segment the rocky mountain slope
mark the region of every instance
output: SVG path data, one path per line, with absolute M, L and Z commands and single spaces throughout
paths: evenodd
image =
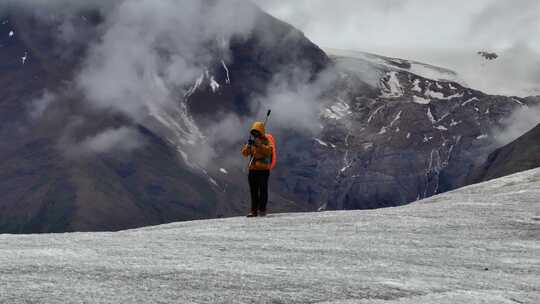
M 374 210 L 289 214 L 275 214 L 263 219 L 247 219 L 243 217 L 215 220 L 186 222 L 113 233 L 84 233 L 28 236 L 0 235 L 0 293 L 4 301 L 11 303 L 43 302 L 52 303 L 81 302 L 116 303 L 133 302 L 156 303 L 213 303 L 218 302 L 259 303 L 537 303 L 540 299 L 540 249 L 537 244 L 540 239 L 540 170 L 536 169 L 436 196 L 407 206 Z
M 298 177 L 296 185 L 289 187 L 302 189 L 304 199 L 321 203 L 323 209 L 352 209 L 399 205 L 466 185 L 466 179 L 475 166 L 483 162 L 493 148 L 493 136 L 501 126 L 501 122 L 518 108 L 538 103 L 532 99 L 488 95 L 460 84 L 457 75 L 447 70 L 401 59 L 389 58 L 370 54 L 347 52 L 347 58 L 339 52 L 331 57 L 341 75 L 330 91 L 328 101 L 322 110 L 323 128 L 319 137 L 311 140 L 312 150 L 306 150 L 304 168 L 311 166 L 315 175 L 313 179 Z M 299 167 L 303 163 L 295 162 Z
M 490 154 L 485 164 L 484 164 L 473 173 L 471 182 L 481 182 L 523 171 L 540 167 L 540 124 L 519 138 L 507 145 L 498 149 Z
M 59 7 L 52 10 L 0 5 L 0 116 L 0 191 L 5 194 L 0 203 L 0 232 L 51 232 L 123 229 L 182 220 L 219 217 L 243 214 L 248 205 L 245 165 L 238 152 L 251 122 L 272 106 L 273 112 L 269 127 L 278 140 L 279 163 L 271 178 L 271 211 L 276 212 L 328 209 L 363 209 L 400 205 L 465 185 L 472 169 L 492 152 L 492 131 L 517 108 L 538 102 L 533 99 L 491 96 L 467 87 L 452 71 L 417 62 L 353 52 L 328 55 L 306 38 L 301 32 L 248 4 L 233 12 L 226 1 L 187 1 L 197 7 L 193 14 L 182 15 L 186 7 L 167 18 L 161 18 L 163 7 L 141 8 L 142 2 L 118 1 L 120 7 Z M 180 16 L 193 20 L 188 28 Z
M 324 53 L 293 28 L 259 11 L 257 21 L 249 37 L 233 38 L 230 43 L 232 58 L 215 59 L 215 69 L 201 69 L 201 76 L 190 86 L 176 88 L 175 103 L 164 107 L 149 99 L 142 119 L 137 120 L 123 113 L 91 104 L 78 87 L 78 82 L 96 43 L 104 38 L 108 17 L 98 10 L 87 9 L 52 12 L 0 6 L 0 87 L 0 177 L 0 191 L 4 194 L 0 204 L 0 232 L 50 232 L 122 229 L 182 220 L 217 217 L 243 213 L 247 205 L 244 178 L 234 183 L 234 176 L 228 179 L 232 186 L 220 185 L 215 181 L 226 170 L 209 172 L 190 158 L 202 150 L 199 145 L 204 138 L 199 129 L 208 115 L 232 110 L 240 114 L 248 111 L 247 98 L 270 81 L 277 68 L 302 62 L 298 57 L 303 56 L 307 69 L 320 70 L 328 60 Z M 272 207 L 276 210 L 309 210 L 305 203 L 281 199 L 274 194 Z M 65 41 L 62 32 L 67 26 L 82 39 Z M 274 45 L 261 40 L 275 34 Z M 122 79 L 111 79 L 112 86 L 122 85 Z M 213 94 L 219 81 L 219 94 Z M 194 117 L 198 118 L 199 126 L 195 125 Z

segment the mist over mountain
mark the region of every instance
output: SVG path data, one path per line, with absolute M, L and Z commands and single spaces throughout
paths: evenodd
M 468 85 L 489 94 L 521 96 L 540 95 L 540 39 L 537 32 L 540 27 L 540 2 L 533 0 L 525 0 L 517 2 L 504 0 L 478 0 L 473 2 L 464 0 L 448 2 L 421 0 L 400 1 L 396 0 L 337 0 L 333 1 L 317 0 L 284 1 L 274 0 L 255 0 L 264 10 L 302 30 L 317 44 L 325 48 L 363 51 L 393 57 L 415 60 L 449 68 L 459 73 Z M 496 52 L 499 56 L 497 60 L 486 60 L 477 54 L 478 50 Z

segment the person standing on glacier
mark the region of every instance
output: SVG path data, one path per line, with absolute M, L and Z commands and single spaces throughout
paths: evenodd
M 268 182 L 271 170 L 275 165 L 276 161 L 275 156 L 275 142 L 272 135 L 266 133 L 265 127 L 265 123 L 261 122 L 255 122 L 252 126 L 250 130 L 251 139 L 242 148 L 241 152 L 244 157 L 250 157 L 248 178 L 251 197 L 251 208 L 248 217 L 266 216 L 267 212 L 268 192 Z

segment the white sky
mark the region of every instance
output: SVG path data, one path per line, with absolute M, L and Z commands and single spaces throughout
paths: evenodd
M 298 0 L 291 1 L 278 0 L 253 0 L 260 6 L 271 14 L 299 28 L 313 41 L 322 47 L 364 51 L 402 58 L 415 59 L 452 68 L 462 74 L 468 83 L 481 89 L 495 93 L 526 95 L 523 90 L 531 91 L 540 80 L 540 0 L 454 0 L 450 1 L 426 0 Z M 497 51 L 502 57 L 492 66 L 482 66 L 479 57 L 474 53 L 479 50 Z M 484 74 L 493 74 L 504 78 L 502 80 L 491 75 L 492 80 L 476 79 Z M 478 69 L 471 69 L 472 63 L 477 64 Z

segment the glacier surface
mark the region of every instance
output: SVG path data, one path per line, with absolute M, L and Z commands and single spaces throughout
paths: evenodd
M 176 223 L 113 233 L 80 233 L 37 235 L 0 235 L 0 303 L 540 303 L 540 168 L 485 183 L 464 188 L 401 207 L 366 211 L 347 211 L 293 214 L 273 214 L 266 218 L 234 218 Z

